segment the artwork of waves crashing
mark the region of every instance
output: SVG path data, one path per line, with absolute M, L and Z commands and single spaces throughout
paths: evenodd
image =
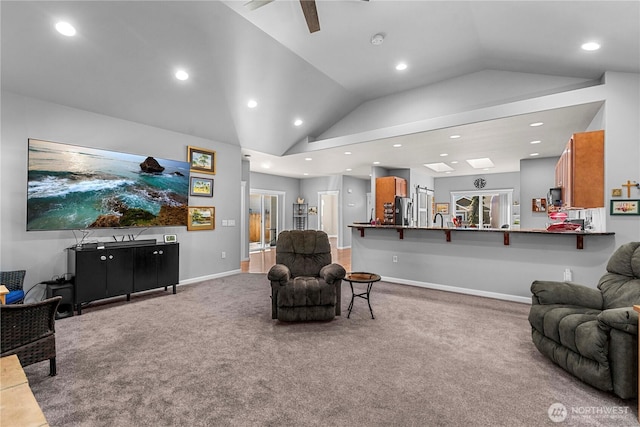
M 186 225 L 186 206 L 188 202 L 189 180 L 189 164 L 184 162 L 156 159 L 164 169 L 161 173 L 143 172 L 140 165 L 147 157 L 49 142 L 30 140 L 27 209 L 27 230 L 46 230 L 79 229 L 90 227 L 143 227 L 163 225 Z

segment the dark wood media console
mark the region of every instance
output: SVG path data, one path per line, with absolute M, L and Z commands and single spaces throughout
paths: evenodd
M 179 243 L 157 243 L 154 239 L 145 241 L 113 242 L 90 244 L 69 248 L 68 253 L 68 272 L 72 273 L 75 277 L 74 307 L 80 316 L 83 304 L 102 299 L 125 295 L 129 301 L 131 293 L 144 291 L 156 288 L 172 286 L 174 295 L 179 278 Z

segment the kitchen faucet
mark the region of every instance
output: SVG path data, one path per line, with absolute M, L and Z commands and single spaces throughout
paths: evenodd
M 433 222 L 435 223 L 438 216 L 440 216 L 441 224 L 440 223 L 440 228 L 443 228 L 443 215 L 440 213 L 436 213 L 434 217 Z

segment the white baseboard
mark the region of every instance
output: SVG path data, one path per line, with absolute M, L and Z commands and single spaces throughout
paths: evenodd
M 179 282 L 178 285 L 186 285 L 200 282 L 213 279 L 229 276 L 241 273 L 241 269 L 236 269 L 238 270 L 233 270 L 215 274 L 186 279 Z
M 531 298 L 524 297 L 500 293 L 479 290 L 431 283 L 427 282 L 422 282 L 404 279 L 389 277 L 382 277 L 383 281 L 426 288 L 464 294 L 484 297 L 515 302 L 527 304 L 531 304 Z

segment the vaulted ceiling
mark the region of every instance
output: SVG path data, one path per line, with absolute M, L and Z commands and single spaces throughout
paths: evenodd
M 567 85 L 599 79 L 605 71 L 640 72 L 640 2 L 632 1 L 487 2 L 483 1 L 399 1 L 369 0 L 316 1 L 321 31 L 309 34 L 299 1 L 276 0 L 252 11 L 241 1 L 1 1 L 2 89 L 72 107 L 239 146 L 251 157 L 251 170 L 298 177 L 340 173 L 362 176 L 376 157 L 386 167 L 426 163 L 442 154 L 443 147 L 424 143 L 430 135 L 410 135 L 404 144 L 413 144 L 412 151 L 390 151 L 379 140 L 348 148 L 336 147 L 313 154 L 314 161 L 301 161 L 305 153 L 287 154 L 301 141 L 340 136 L 340 121 L 376 99 L 406 93 L 489 69 L 567 78 Z M 548 114 L 546 120 L 558 120 L 563 126 L 550 126 L 546 139 L 560 141 L 592 119 L 601 105 L 587 105 Z M 479 123 L 472 133 L 493 144 L 536 136 L 515 134 L 515 126 L 535 120 L 534 116 L 509 119 L 503 123 Z M 505 153 L 506 171 L 528 154 L 498 146 L 491 149 Z M 75 37 L 65 37 L 53 29 L 59 20 L 69 21 L 78 31 Z M 593 40 L 603 45 L 598 52 L 581 51 L 580 44 Z M 173 76 L 179 68 L 188 71 L 189 79 L 181 82 Z M 559 155 L 558 146 L 549 146 L 543 155 Z M 376 33 L 385 36 L 382 45 L 370 43 Z M 344 150 L 359 150 L 360 154 L 344 160 Z M 449 146 L 449 159 L 464 157 Z M 408 68 L 399 72 L 394 67 L 403 60 Z M 257 101 L 256 108 L 246 106 L 250 98 Z M 439 137 L 456 133 L 456 129 L 449 129 Z M 261 169 L 263 162 L 272 164 L 270 170 Z M 304 122 L 297 127 L 293 123 L 297 117 Z

